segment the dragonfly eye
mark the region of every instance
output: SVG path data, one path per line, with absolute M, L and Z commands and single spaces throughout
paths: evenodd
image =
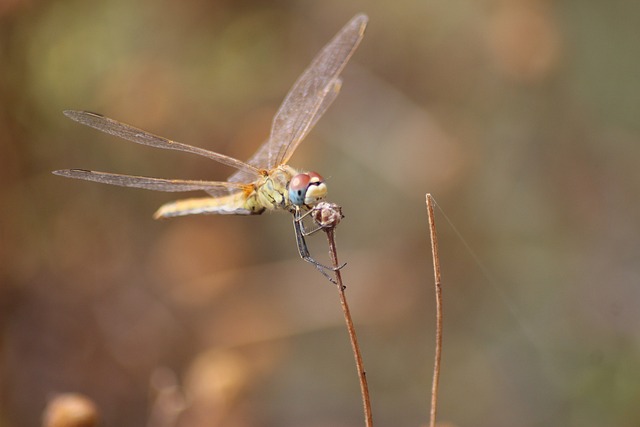
M 309 172 L 296 175 L 292 178 L 289 184 L 289 198 L 292 204 L 299 206 L 311 206 L 316 204 L 325 198 L 327 191 L 326 185 L 322 176 L 314 172 Z

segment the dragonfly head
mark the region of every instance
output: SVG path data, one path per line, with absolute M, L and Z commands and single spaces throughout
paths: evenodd
M 298 206 L 312 206 L 324 199 L 327 193 L 327 187 L 322 176 L 314 172 L 309 172 L 307 173 L 302 173 L 294 176 L 289 183 L 289 198 L 292 204 Z

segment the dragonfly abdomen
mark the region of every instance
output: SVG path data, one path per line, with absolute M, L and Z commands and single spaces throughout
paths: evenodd
M 213 198 L 209 197 L 185 199 L 172 202 L 165 204 L 158 209 L 154 215 L 155 219 L 165 218 L 197 214 L 218 214 L 249 215 L 262 213 L 265 209 L 254 204 L 248 203 L 248 199 L 242 191 L 231 195 Z

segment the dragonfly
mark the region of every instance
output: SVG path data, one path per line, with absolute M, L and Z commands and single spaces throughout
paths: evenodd
M 154 214 L 155 219 L 201 214 L 257 215 L 267 211 L 284 211 L 292 214 L 298 252 L 302 259 L 312 264 L 326 277 L 335 283 L 326 271 L 335 271 L 345 266 L 327 266 L 318 262 L 311 256 L 306 244 L 305 237 L 321 229 L 322 224 L 307 230 L 303 221 L 327 196 L 327 186 L 323 177 L 315 172 L 300 172 L 287 164 L 299 145 L 337 97 L 341 88 L 342 81 L 340 74 L 363 38 L 368 19 L 363 13 L 352 18 L 316 56 L 288 92 L 273 119 L 269 137 L 246 163 L 226 155 L 167 139 L 99 114 L 86 111 L 65 110 L 64 114 L 70 119 L 103 132 L 132 142 L 157 148 L 182 151 L 206 157 L 237 170 L 225 181 L 209 181 L 157 178 L 110 173 L 81 169 L 55 170 L 54 175 L 120 186 L 167 192 L 185 192 L 202 190 L 208 193 L 207 197 L 182 199 L 162 205 Z

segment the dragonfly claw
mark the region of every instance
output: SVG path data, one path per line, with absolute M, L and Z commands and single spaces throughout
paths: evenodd
M 303 214 L 300 209 L 296 209 L 292 212 L 293 216 L 293 222 L 299 254 L 302 259 L 313 265 L 330 281 L 334 284 L 338 282 L 326 272 L 329 271 L 336 272 L 345 267 L 346 263 L 336 266 L 328 266 L 320 263 L 311 256 L 306 242 L 305 237 L 315 233 L 320 230 L 327 231 L 334 228 L 339 222 L 342 217 L 341 208 L 337 205 L 323 202 Z M 310 230 L 305 229 L 303 220 L 310 215 L 316 227 Z
M 346 266 L 346 262 L 341 265 L 337 267 L 329 267 L 319 263 L 310 257 L 306 258 L 303 257 L 304 260 L 314 265 L 318 270 L 320 272 L 332 283 L 336 285 L 338 284 L 336 280 L 325 271 L 328 270 L 335 272 L 340 270 Z

